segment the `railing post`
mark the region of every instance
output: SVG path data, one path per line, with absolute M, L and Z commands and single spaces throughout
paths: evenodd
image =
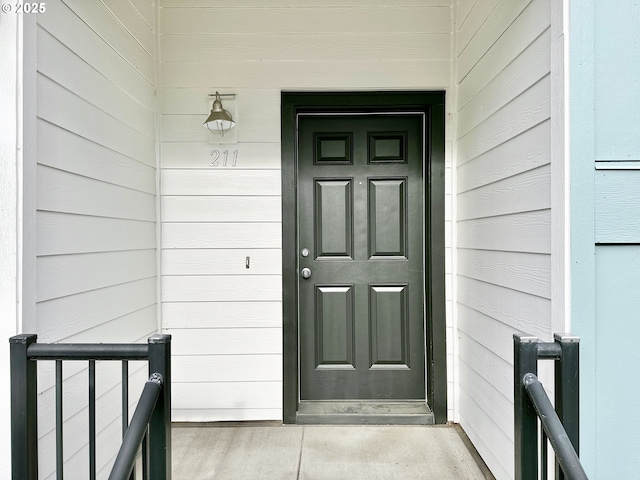
M 555 334 L 554 339 L 560 346 L 562 352 L 560 360 L 555 362 L 555 409 L 576 452 L 579 456 L 579 337 L 563 334 Z M 556 461 L 556 480 L 565 480 L 565 475 Z
M 11 400 L 11 431 L 12 453 L 12 480 L 37 480 L 38 475 L 37 398 L 37 366 L 36 362 L 29 361 L 27 353 L 28 347 L 37 341 L 37 336 L 22 334 L 10 338 Z
M 149 375 L 159 373 L 163 379 L 163 387 L 149 425 L 149 452 L 150 460 L 149 464 L 150 478 L 154 480 L 170 480 L 172 472 L 171 457 L 171 335 L 154 335 L 148 339 L 149 347 Z
M 537 375 L 537 337 L 514 334 L 514 341 L 514 389 L 514 412 L 515 434 L 514 438 L 515 456 L 515 480 L 536 480 L 538 476 L 537 414 L 525 390 L 523 378 L 528 372 Z

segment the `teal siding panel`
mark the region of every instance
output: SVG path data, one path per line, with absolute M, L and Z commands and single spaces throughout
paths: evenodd
M 613 243 L 640 244 L 640 170 L 598 170 L 595 174 L 595 207 L 596 243 Z
M 639 329 L 638 289 L 640 285 L 639 258 L 640 226 L 637 216 L 640 204 L 637 169 L 640 158 L 640 37 L 640 3 L 636 0 L 608 2 L 582 1 L 572 2 L 569 12 L 570 54 L 570 181 L 571 261 L 571 331 L 581 338 L 581 457 L 590 478 L 638 478 L 637 448 L 639 443 L 640 417 L 633 403 L 640 392 L 622 373 L 640 368 L 640 357 L 635 352 Z
M 570 247 L 571 263 L 571 331 L 581 337 L 581 401 L 580 405 L 581 429 L 581 457 L 588 475 L 592 477 L 599 454 L 596 449 L 597 434 L 593 420 L 598 413 L 595 401 L 595 372 L 596 368 L 595 353 L 595 235 L 594 176 L 595 146 L 594 54 L 595 32 L 595 0 L 583 0 L 571 3 L 569 25 L 571 47 L 569 51 L 570 85 L 569 107 L 570 119 L 568 123 L 570 144 L 570 217 L 571 240 Z
M 640 364 L 640 349 L 637 342 L 640 336 L 640 245 L 600 246 L 596 248 L 596 338 L 596 402 L 598 414 L 593 420 L 597 434 L 597 468 L 593 478 L 604 479 L 626 479 L 639 478 L 640 466 L 640 411 L 637 407 L 637 402 L 640 397 L 640 386 L 634 373 Z
M 607 1 L 595 2 L 595 93 L 596 123 L 596 158 L 600 160 L 625 160 L 640 159 L 640 86 L 639 82 L 640 72 L 640 2 L 627 1 Z

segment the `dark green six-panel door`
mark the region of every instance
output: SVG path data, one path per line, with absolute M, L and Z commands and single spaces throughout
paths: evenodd
M 419 114 L 351 114 L 347 115 L 300 115 L 298 127 L 298 206 L 300 400 L 425 399 L 425 376 L 423 227 L 423 116 Z M 305 268 L 310 270 L 310 276 L 304 279 L 301 273 Z

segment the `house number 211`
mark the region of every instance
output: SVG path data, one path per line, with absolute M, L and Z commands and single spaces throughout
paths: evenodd
M 221 161 L 221 157 L 223 157 L 222 162 L 222 166 L 224 167 L 228 166 L 229 156 L 231 156 L 231 167 L 236 167 L 237 163 L 238 154 L 238 150 L 231 151 L 231 155 L 229 155 L 229 150 L 225 150 L 221 153 L 218 149 L 213 149 L 210 154 L 213 159 L 209 165 L 211 167 L 215 167 L 219 166 Z

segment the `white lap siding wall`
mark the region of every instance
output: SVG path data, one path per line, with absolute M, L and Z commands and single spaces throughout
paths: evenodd
M 456 106 L 457 272 L 457 315 L 459 331 L 460 423 L 496 477 L 505 480 L 513 475 L 513 334 L 519 332 L 535 335 L 549 341 L 551 337 L 551 217 L 551 22 L 549 0 L 479 1 L 460 0 L 457 5 L 455 43 L 457 98 Z
M 40 342 L 146 342 L 146 337 L 157 332 L 156 204 L 155 65 L 155 5 L 149 0 L 114 1 L 48 0 L 34 27 L 37 70 L 33 70 L 37 117 L 31 120 L 35 130 L 36 176 L 36 306 L 35 331 Z M 86 362 L 64 363 L 65 478 L 88 478 L 87 369 Z M 121 439 L 119 365 L 100 361 L 97 366 L 97 477 L 106 479 Z M 55 404 L 51 362 L 41 362 L 39 387 L 43 394 L 39 396 L 40 478 L 55 476 Z M 131 405 L 135 403 L 147 370 L 142 364 L 131 364 Z
M 450 85 L 452 4 L 449 0 L 404 1 L 395 6 L 375 0 L 351 0 L 336 2 L 234 0 L 213 2 L 198 0 L 165 0 L 160 3 L 161 74 L 162 330 L 174 336 L 174 421 L 257 420 L 282 419 L 282 346 L 280 128 L 280 96 L 282 90 L 384 90 L 395 89 L 444 90 Z M 235 100 L 222 100 L 232 108 L 238 124 L 221 142 L 201 126 L 208 113 L 208 95 L 217 91 L 236 94 Z M 250 256 L 250 269 L 245 268 L 246 258 Z M 218 165 L 212 162 L 219 153 Z

